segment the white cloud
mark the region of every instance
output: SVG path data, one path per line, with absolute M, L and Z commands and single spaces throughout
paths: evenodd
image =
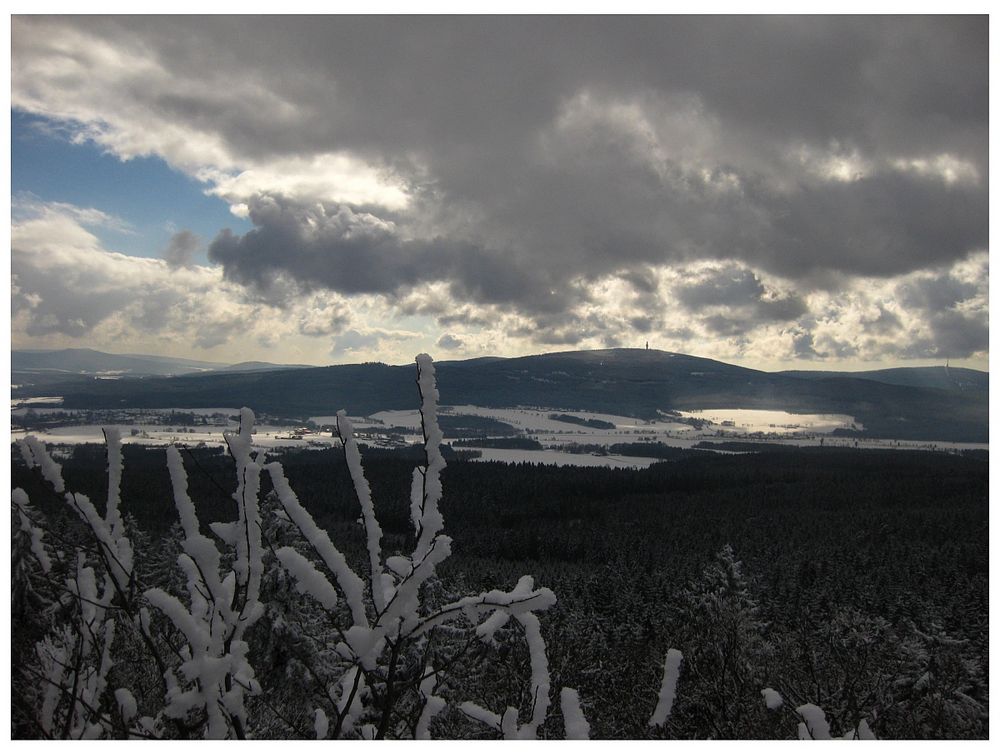
M 84 208 L 62 202 L 47 202 L 30 193 L 21 193 L 13 196 L 11 204 L 11 216 L 12 222 L 24 223 L 36 219 L 53 219 L 66 218 L 78 225 L 86 227 L 102 227 L 123 234 L 134 234 L 133 228 L 121 218 L 94 208 Z
M 305 203 L 312 202 L 342 203 L 359 205 L 372 204 L 391 210 L 406 209 L 409 199 L 403 187 L 390 176 L 347 154 L 322 154 L 310 157 L 289 157 L 278 160 L 246 162 L 254 166 L 238 171 L 227 172 L 211 168 L 197 170 L 196 177 L 210 186 L 206 193 L 218 196 L 228 202 L 237 216 L 245 216 L 247 199 L 260 194 L 277 193 Z
M 82 224 L 103 216 L 99 211 L 63 204 L 35 205 L 32 218 L 15 220 L 11 228 L 12 312 L 12 339 L 14 346 L 60 347 L 84 337 L 95 347 L 104 345 L 120 352 L 125 346 L 157 352 L 170 340 L 180 349 L 211 349 L 254 332 L 292 326 L 274 312 L 248 300 L 241 287 L 224 282 L 220 269 L 190 265 L 172 265 L 165 260 L 133 257 L 107 250 Z
M 980 174 L 975 164 L 948 154 L 941 154 L 933 156 L 893 160 L 892 166 L 902 172 L 910 172 L 939 179 L 949 185 L 959 183 L 978 184 L 980 180 Z
M 221 66 L 200 67 L 184 75 L 157 59 L 155 51 L 121 37 L 112 42 L 63 22 L 45 26 L 45 31 L 35 31 L 33 19 L 20 17 L 13 39 L 11 105 L 61 122 L 77 142 L 91 141 L 124 160 L 153 155 L 206 184 L 207 192 L 227 200 L 238 214 L 247 198 L 262 193 L 279 193 L 296 200 L 376 204 L 396 211 L 409 202 L 404 185 L 384 168 L 344 151 L 309 154 L 268 154 L 245 148 L 223 131 L 224 124 L 207 113 L 244 120 L 247 125 L 272 131 L 301 125 L 300 106 L 283 98 L 279 91 L 263 84 L 250 74 L 235 76 Z
M 872 161 L 862 156 L 857 149 L 845 149 L 835 142 L 827 150 L 818 150 L 806 145 L 800 145 L 791 151 L 793 158 L 813 176 L 825 181 L 848 183 L 858 181 L 870 176 L 875 168 Z
M 487 43 L 470 43 L 473 20 L 416 24 L 408 20 L 19 17 L 12 21 L 11 104 L 123 159 L 153 154 L 196 179 L 255 227 L 247 234 L 204 239 L 223 267 L 196 267 L 190 242 L 167 254 L 174 264 L 113 254 L 91 232 L 97 227 L 127 232 L 127 225 L 106 212 L 24 198 L 13 207 L 14 340 L 39 344 L 87 336 L 108 343 L 174 342 L 246 360 L 236 340 L 276 349 L 267 359 L 311 362 L 369 356 L 408 362 L 412 349 L 461 345 L 462 353 L 516 354 L 549 348 L 644 344 L 751 363 L 791 359 L 804 352 L 858 360 L 888 357 L 908 337 L 929 355 L 945 340 L 979 354 L 988 270 L 974 253 L 986 240 L 985 25 L 974 19 L 758 19 L 580 20 L 579 32 L 563 34 L 556 19 L 498 25 Z M 906 290 L 914 302 L 962 294 L 942 311 L 901 299 Z M 911 59 L 933 61 L 934 77 L 904 66 Z M 464 65 L 436 52 L 458 44 Z M 880 44 L 887 35 L 899 40 L 899 50 Z M 942 127 L 926 128 L 929 107 Z

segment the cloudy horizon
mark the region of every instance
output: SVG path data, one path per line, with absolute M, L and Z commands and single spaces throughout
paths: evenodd
M 857 369 L 940 363 L 988 369 L 988 17 L 158 17 L 12 17 L 12 348 L 82 347 L 229 362 L 255 360 L 291 363 L 406 362 L 423 350 L 443 359 L 610 347 L 652 347 L 761 368 Z

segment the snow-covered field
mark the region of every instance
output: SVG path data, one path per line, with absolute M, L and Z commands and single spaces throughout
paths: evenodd
M 848 415 L 840 414 L 794 414 L 783 411 L 751 409 L 707 409 L 698 411 L 679 411 L 683 417 L 705 420 L 717 425 L 725 433 L 753 433 L 757 432 L 787 434 L 806 432 L 819 433 L 829 433 L 838 428 L 855 428 L 862 431 L 863 426 Z
M 32 398 L 17 400 L 12 400 L 12 404 L 17 403 L 20 407 L 12 407 L 11 415 L 24 415 L 29 409 L 40 415 L 47 413 L 64 413 L 69 414 L 95 412 L 107 409 L 88 409 L 64 408 L 52 401 L 62 402 L 63 398 Z M 123 410 L 130 413 L 169 414 L 174 412 L 210 416 L 218 413 L 226 415 L 239 415 L 240 407 L 215 407 L 211 408 L 139 409 L 132 408 Z M 44 401 L 36 404 L 32 401 Z
M 53 412 L 61 410 L 60 406 L 64 398 L 60 396 L 40 397 L 11 399 L 11 404 L 12 412 L 18 409 L 25 411 L 29 408 L 34 408 L 37 412 L 42 411 L 47 409 Z
M 683 427 L 666 421 L 647 422 L 636 418 L 608 414 L 538 408 L 491 408 L 469 405 L 455 406 L 441 406 L 440 413 L 444 415 L 465 415 L 491 418 L 510 424 L 524 433 L 533 434 L 541 432 L 556 433 L 613 433 L 618 430 L 631 429 L 656 425 Z M 367 422 L 363 419 L 352 419 L 356 426 L 381 422 L 385 427 L 396 426 L 415 429 L 420 426 L 419 411 L 415 410 L 383 411 L 371 415 L 372 422 Z M 595 419 L 615 424 L 616 430 L 595 429 L 551 419 L 549 415 L 555 413 L 565 414 L 584 419 Z M 318 424 L 335 423 L 336 416 L 315 416 L 310 419 Z
M 697 431 L 688 424 L 676 421 L 667 416 L 651 421 L 611 414 L 539 408 L 520 408 L 502 409 L 463 405 L 442 407 L 442 413 L 487 417 L 508 423 L 527 434 L 612 436 L 616 438 L 628 434 L 707 434 L 706 430 Z M 837 414 L 795 414 L 783 411 L 747 409 L 708 409 L 701 411 L 679 411 L 681 418 L 702 420 L 712 424 L 712 433 L 739 434 L 761 433 L 779 435 L 811 433 L 829 433 L 838 428 L 864 428 L 849 415 Z M 420 426 L 418 410 L 379 411 L 369 417 L 376 423 L 414 429 Z M 549 418 L 555 412 L 587 420 L 594 419 L 613 424 L 615 429 L 595 429 Z M 335 422 L 336 416 L 316 416 L 310 419 L 319 424 Z M 371 424 L 359 418 L 357 424 Z
M 471 448 L 482 453 L 481 461 L 526 462 L 569 466 L 646 467 L 657 461 L 653 458 L 567 452 L 559 448 L 571 444 L 607 447 L 619 443 L 656 442 L 675 447 L 690 448 L 701 442 L 738 441 L 761 441 L 799 446 L 853 447 L 879 449 L 934 449 L 941 450 L 988 449 L 988 444 L 903 441 L 830 436 L 834 428 L 859 426 L 847 415 L 795 414 L 780 411 L 721 409 L 681 412 L 680 420 L 700 419 L 707 422 L 699 429 L 666 416 L 650 421 L 617 415 L 538 408 L 503 409 L 469 406 L 442 406 L 440 414 L 488 417 L 514 426 L 520 435 L 534 439 L 547 448 L 543 450 Z M 143 422 L 143 416 L 169 414 L 171 410 L 142 410 L 128 416 L 130 422 L 117 424 L 124 442 L 151 445 L 181 444 L 223 446 L 222 426 L 178 427 Z M 420 416 L 417 410 L 382 411 L 367 417 L 352 417 L 359 443 L 381 447 L 401 446 L 399 437 L 388 437 L 394 427 L 412 431 L 420 428 Z M 309 432 L 296 437 L 290 428 L 261 425 L 255 430 L 254 441 L 259 448 L 320 448 L 340 444 L 329 433 Z M 49 444 L 103 443 L 103 435 L 99 424 L 52 428 L 35 434 Z M 588 427 L 550 419 L 552 413 L 564 413 L 583 419 L 594 419 L 615 425 L 613 429 Z M 233 416 L 239 412 L 232 407 L 192 409 L 180 408 L 176 412 Z M 334 425 L 337 416 L 315 416 L 310 419 L 318 425 Z M 32 406 L 37 413 L 59 411 L 58 406 Z M 417 443 L 419 434 L 403 434 L 403 442 Z M 27 406 L 12 410 L 12 416 L 26 413 Z M 12 432 L 12 440 L 24 435 L 23 431 Z M 238 428 L 231 420 L 227 427 Z

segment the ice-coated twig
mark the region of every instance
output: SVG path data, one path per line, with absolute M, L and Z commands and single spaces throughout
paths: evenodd
M 67 501 L 91 530 L 108 561 L 108 576 L 113 578 L 117 587 L 123 591 L 127 590 L 132 575 L 133 555 L 131 544 L 119 526 L 117 534 L 100 515 L 92 503 L 86 495 L 67 492 L 66 497 Z
M 108 465 L 108 496 L 106 508 L 105 519 L 113 535 L 118 536 L 123 532 L 123 521 L 119 510 L 120 502 L 120 489 L 123 469 L 122 446 L 119 430 L 116 428 L 106 427 L 102 429 L 106 442 Z
M 498 732 L 501 732 L 501 717 L 498 715 L 472 702 L 463 702 L 459 707 L 460 711 L 472 719 L 480 722 Z
M 261 467 L 252 456 L 252 434 L 255 418 L 253 411 L 245 406 L 241 411 L 240 428 L 238 433 L 226 432 L 222 433 L 236 464 L 237 486 L 233 496 L 238 508 L 238 519 L 236 525 L 236 558 L 232 567 L 244 592 L 242 610 L 246 619 L 241 618 L 237 624 L 235 638 L 240 639 L 246 630 L 264 610 L 259 600 L 260 585 L 263 572 L 263 554 L 259 508 L 260 477 Z
M 125 688 L 117 688 L 114 693 L 119 712 L 123 721 L 126 725 L 130 724 L 137 714 L 137 703 L 131 691 Z
M 110 564 L 109 572 L 121 590 L 127 588 L 132 572 L 132 546 L 125 534 L 118 509 L 119 491 L 121 476 L 121 451 L 118 430 L 106 429 L 105 433 L 108 449 L 109 494 L 106 514 L 103 518 L 85 495 L 67 492 L 60 465 L 53 460 L 45 446 L 37 437 L 30 435 L 18 441 L 22 455 L 29 467 L 37 467 L 56 492 L 65 495 L 66 502 L 91 529 Z
M 833 739 L 852 740 L 877 740 L 866 719 L 861 719 L 856 728 L 850 729 L 841 737 L 834 737 L 824 711 L 817 705 L 809 703 L 798 706 L 795 711 L 801 720 L 798 725 L 798 739 L 803 740 L 829 740 Z
M 56 492 L 61 493 L 65 491 L 65 484 L 63 479 L 61 466 L 53 460 L 42 442 L 36 437 L 31 434 L 18 441 L 24 443 L 22 447 L 22 456 L 31 467 L 38 467 L 44 477 L 53 487 Z M 23 451 L 26 446 L 29 452 Z
M 369 623 L 367 618 L 363 599 L 364 589 L 364 582 L 349 566 L 344 556 L 334 545 L 325 531 L 319 528 L 311 516 L 300 503 L 297 497 L 290 487 L 280 464 L 275 462 L 265 466 L 272 480 L 272 484 L 282 508 L 316 552 L 335 578 L 344 595 L 352 614 L 353 624 L 368 627 Z
M 531 720 L 519 732 L 519 738 L 535 738 L 537 729 L 545 721 L 550 701 L 550 684 L 545 642 L 542 636 L 538 617 L 532 612 L 522 612 L 514 615 L 515 619 L 523 626 L 529 653 L 531 672 L 531 684 L 530 688 L 533 705 Z
M 565 687 L 560 692 L 560 705 L 564 720 L 565 733 L 566 739 L 576 740 L 589 739 L 590 728 L 581 708 L 579 696 L 576 689 Z
M 550 702 L 550 682 L 545 643 L 541 633 L 539 620 L 534 612 L 545 609 L 555 603 L 555 595 L 548 589 L 535 589 L 532 576 L 523 576 L 511 592 L 492 591 L 477 597 L 467 597 L 442 609 L 439 614 L 431 617 L 427 622 L 435 622 L 439 615 L 448 615 L 458 611 L 474 623 L 483 613 L 491 615 L 477 627 L 477 635 L 483 638 L 490 636 L 501 623 L 498 613 L 505 613 L 508 620 L 511 616 L 522 625 L 529 653 L 531 672 L 530 690 L 532 699 L 531 719 L 522 726 L 517 723 L 518 709 L 509 708 L 500 716 L 468 701 L 461 705 L 460 710 L 468 716 L 501 732 L 504 739 L 531 739 L 537 736 L 537 730 L 545 720 Z
M 221 555 L 214 543 L 206 536 L 201 533 L 195 509 L 187 491 L 187 478 L 180 453 L 175 446 L 167 447 L 167 461 L 175 504 L 185 536 L 181 547 L 197 568 L 198 579 L 195 585 L 200 581 L 206 595 L 211 600 L 217 602 L 217 607 L 229 617 L 229 601 L 222 598 L 223 588 L 219 573 L 220 569 Z
M 659 692 L 657 704 L 649 721 L 649 726 L 659 726 L 665 723 L 671 712 L 676 693 L 676 689 L 683 657 L 681 652 L 675 649 L 669 649 L 666 656 L 661 688 Z
M 524 613 L 545 610 L 556 603 L 555 594 L 549 589 L 544 587 L 535 589 L 532 576 L 522 576 L 513 590 L 505 592 L 497 589 L 475 596 L 469 596 L 443 606 L 423 619 L 411 635 L 415 636 L 420 635 L 437 626 L 456 619 L 461 616 L 476 624 L 483 615 L 492 615 L 499 609 L 512 616 Z
M 292 547 L 286 546 L 276 550 L 276 555 L 281 564 L 295 579 L 299 592 L 307 594 L 317 600 L 324 609 L 333 610 L 338 601 L 338 596 L 335 588 L 315 567 L 309 560 Z
M 510 612 L 502 609 L 496 609 L 493 614 L 478 625 L 476 629 L 476 635 L 482 640 L 487 643 L 492 643 L 495 632 L 507 624 L 511 617 Z
M 327 736 L 329 728 L 329 720 L 323 709 L 317 707 L 314 711 L 314 725 L 315 739 L 320 740 L 325 739 Z
M 27 494 L 22 488 L 15 488 L 12 492 L 12 503 L 18 513 L 18 517 L 20 530 L 27 534 L 30 540 L 30 549 L 45 574 L 50 572 L 52 563 L 43 541 L 44 532 L 32 523 L 33 511 Z
M 802 718 L 798 730 L 798 739 L 827 740 L 831 739 L 830 727 L 823 710 L 814 704 L 802 704 L 794 710 Z
M 105 429 L 108 464 L 108 496 L 105 514 L 101 515 L 86 495 L 67 491 L 59 464 L 54 461 L 41 441 L 31 435 L 18 443 L 28 467 L 37 467 L 53 488 L 79 516 L 96 539 L 99 563 L 104 565 L 102 586 L 99 592 L 97 571 L 87 564 L 85 555 L 78 549 L 76 573 L 65 581 L 67 589 L 76 599 L 74 634 L 70 631 L 60 631 L 35 646 L 43 667 L 57 658 L 66 666 L 58 672 L 49 666 L 42 676 L 68 700 L 58 724 L 54 717 L 60 708 L 59 697 L 46 690 L 39 722 L 48 734 L 65 738 L 95 738 L 110 730 L 109 716 L 101 710 L 109 674 L 114 664 L 112 651 L 117 623 L 109 617 L 112 601 L 118 596 L 128 610 L 133 577 L 133 550 L 119 510 L 122 469 L 121 441 L 117 429 Z M 38 530 L 31 522 L 32 515 L 27 496 L 22 490 L 14 490 L 12 500 L 19 513 L 21 526 L 31 537 L 33 552 L 46 572 L 52 567 Z
M 437 404 L 439 397 L 435 379 L 435 370 L 431 357 L 425 353 L 416 357 L 418 386 L 421 400 L 421 422 L 425 441 L 424 446 L 426 461 L 422 474 L 419 503 L 419 515 L 415 522 L 418 538 L 413 557 L 414 561 L 422 558 L 429 549 L 434 539 L 442 529 L 444 522 L 438 506 L 443 494 L 440 475 L 446 466 L 440 447 L 443 442 L 443 435 L 437 422 Z M 417 500 L 411 498 L 411 504 L 416 508 Z
M 212 528 L 225 533 L 223 539 L 235 547 L 236 554 L 232 569 L 224 576 L 221 566 L 222 556 L 213 542 L 201 533 L 195 510 L 187 491 L 187 477 L 177 448 L 168 448 L 167 461 L 177 510 L 185 536 L 177 563 L 186 575 L 190 606 L 186 606 L 176 597 L 158 588 L 146 590 L 145 596 L 149 603 L 161 611 L 184 636 L 186 644 L 181 650 L 180 671 L 187 684 L 182 686 L 170 668 L 164 674 L 167 690 L 166 716 L 182 720 L 198 710 L 205 715 L 204 737 L 218 739 L 233 735 L 240 738 L 246 737 L 245 695 L 261 690 L 247 657 L 248 646 L 243 636 L 264 612 L 264 606 L 259 600 L 263 561 L 259 512 L 260 466 L 250 454 L 254 412 L 243 408 L 239 433 L 224 433 L 236 465 L 237 489 L 234 495 L 239 510 L 237 523 Z
M 766 708 L 770 711 L 775 711 L 781 708 L 783 704 L 783 698 L 779 692 L 771 688 L 765 688 L 761 690 Z
M 346 460 L 357 498 L 361 508 L 365 529 L 371 576 L 371 589 L 373 602 L 376 610 L 380 612 L 385 609 L 386 603 L 391 596 L 392 578 L 383 573 L 382 565 L 381 544 L 382 531 L 376 518 L 369 485 L 364 473 L 360 452 L 353 434 L 353 425 L 343 409 L 337 412 L 337 430 L 343 444 Z
M 72 637 L 64 630 L 37 643 L 35 650 L 40 663 L 45 683 L 43 697 L 38 718 L 39 725 L 43 732 L 51 737 L 55 732 L 55 716 L 65 679 L 69 671 L 70 663 L 70 647 L 73 643 Z
M 877 740 L 876 736 L 868 724 L 866 719 L 861 719 L 856 729 L 844 735 L 844 739 L 857 740 Z
M 437 678 L 433 667 L 428 666 L 426 675 L 422 681 L 419 688 L 420 695 L 425 701 L 415 729 L 414 738 L 420 740 L 430 740 L 429 726 L 433 717 L 445 708 L 446 702 L 444 698 L 433 695 L 433 693 Z
M 26 437 L 14 441 L 21 455 L 23 461 L 29 469 L 34 468 L 37 464 L 33 456 Z
M 351 732 L 360 716 L 364 713 L 364 705 L 362 700 L 365 690 L 365 677 L 356 664 L 342 676 L 338 684 L 339 692 L 336 705 L 340 718 L 340 735 L 342 736 Z

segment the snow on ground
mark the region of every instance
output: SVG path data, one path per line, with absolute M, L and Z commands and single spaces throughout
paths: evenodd
M 612 414 L 544 408 L 520 408 L 504 409 L 486 408 L 467 406 L 452 406 L 452 413 L 458 415 L 475 415 L 493 418 L 508 423 L 529 434 L 547 433 L 554 434 L 574 434 L 613 435 L 617 432 L 632 431 L 637 429 L 652 430 L 658 428 L 679 430 L 687 428 L 666 419 L 652 421 Z M 615 429 L 597 429 L 548 418 L 553 414 L 563 414 L 586 420 L 597 420 L 613 424 Z
M 37 411 L 45 410 L 44 406 L 53 411 L 61 410 L 58 406 L 62 404 L 64 398 L 60 396 L 21 398 L 11 398 L 11 405 L 12 410 L 26 406 L 23 410 L 27 410 L 27 407 L 33 408 Z
M 510 424 L 529 435 L 588 435 L 590 442 L 595 442 L 597 437 L 616 437 L 638 433 L 661 436 L 703 434 L 686 423 L 680 423 L 667 416 L 651 421 L 620 415 L 546 408 L 490 408 L 468 405 L 442 406 L 442 413 L 488 417 Z M 747 434 L 759 432 L 774 435 L 785 435 L 807 433 L 829 433 L 838 428 L 863 428 L 852 416 L 839 414 L 795 414 L 783 411 L 748 409 L 706 409 L 706 410 L 679 412 L 683 419 L 699 419 L 711 423 L 712 432 L 720 431 L 726 434 Z M 419 413 L 415 410 L 384 411 L 373 414 L 370 418 L 389 427 L 419 428 Z M 555 412 L 587 420 L 595 419 L 613 424 L 615 429 L 595 429 L 549 418 Z M 317 424 L 332 423 L 336 417 L 311 417 Z M 365 421 L 361 418 L 355 425 L 365 425 Z
M 710 421 L 724 432 L 752 433 L 759 432 L 785 434 L 801 432 L 829 433 L 838 428 L 856 428 L 860 430 L 864 427 L 847 414 L 796 414 L 774 410 L 746 409 L 706 409 L 693 411 L 678 411 L 683 417 Z
M 224 446 L 223 427 L 191 427 L 191 431 L 180 431 L 175 427 L 135 424 L 119 425 L 114 426 L 119 430 L 123 443 L 162 446 L 171 444 L 194 445 L 201 443 L 211 446 Z M 341 443 L 329 435 L 307 434 L 300 438 L 293 438 L 287 427 L 277 427 L 262 425 L 255 428 L 253 439 L 254 446 L 262 448 L 292 447 L 311 448 L 322 448 Z M 69 444 L 104 443 L 103 425 L 79 425 L 47 429 L 43 432 L 26 432 L 37 436 L 47 444 Z M 12 431 L 12 439 L 16 440 L 27 434 L 22 430 Z M 232 423 L 229 428 L 235 430 L 238 424 Z
M 666 419 L 649 422 L 637 418 L 618 415 L 546 408 L 492 408 L 469 405 L 440 406 L 439 414 L 444 415 L 488 417 L 507 423 L 528 434 L 546 433 L 613 435 L 616 431 L 656 427 L 683 430 L 689 428 Z M 414 429 L 420 428 L 420 416 L 417 410 L 379 411 L 366 418 L 351 418 L 356 427 L 382 425 L 387 429 L 393 426 Z M 596 429 L 551 419 L 550 414 L 565 414 L 584 419 L 594 419 L 615 424 L 615 429 Z M 309 419 L 319 425 L 335 423 L 336 416 L 314 416 Z
M 493 408 L 466 406 L 441 406 L 440 414 L 489 417 L 515 426 L 521 436 L 532 437 L 549 450 L 514 450 L 487 448 L 466 448 L 481 451 L 483 460 L 583 466 L 646 467 L 656 461 L 650 458 L 570 453 L 557 448 L 571 444 L 610 446 L 617 443 L 658 443 L 688 449 L 701 442 L 736 441 L 760 441 L 798 446 L 810 446 L 938 450 L 988 449 L 988 444 L 908 441 L 830 436 L 833 428 L 852 426 L 853 418 L 844 415 L 794 414 L 781 411 L 718 409 L 684 412 L 681 418 L 709 420 L 701 429 L 675 422 L 668 416 L 652 421 L 608 414 L 538 408 Z M 222 426 L 179 427 L 145 423 L 143 418 L 175 411 L 184 413 L 238 415 L 236 408 L 147 409 L 114 416 L 124 442 L 153 445 L 179 444 L 223 446 Z M 392 428 L 419 429 L 420 413 L 415 410 L 382 411 L 367 417 L 351 417 L 360 444 L 379 447 L 400 447 L 399 437 L 391 438 Z M 295 436 L 291 428 L 262 425 L 255 430 L 254 444 L 260 448 L 340 446 L 329 431 Z M 58 427 L 35 433 L 47 444 L 104 443 L 100 425 Z M 598 429 L 552 420 L 548 416 L 553 413 L 564 413 L 584 419 L 596 419 L 614 424 L 615 429 Z M 337 416 L 315 416 L 310 419 L 320 426 L 335 424 Z M 31 406 L 37 413 L 59 411 L 58 407 Z M 418 435 L 403 436 L 403 442 L 417 442 Z M 23 415 L 29 408 L 12 409 L 12 415 Z M 24 431 L 14 431 L 11 438 L 24 437 Z M 237 428 L 231 420 L 227 428 Z
M 198 415 L 212 416 L 216 413 L 231 416 L 238 416 L 240 412 L 240 407 L 216 407 L 214 408 L 169 408 L 165 409 L 153 408 L 128 408 L 120 409 L 123 413 L 140 414 L 155 414 L 188 413 Z M 39 415 L 47 413 L 63 413 L 72 414 L 77 413 L 114 412 L 119 409 L 95 409 L 63 408 L 50 402 L 36 406 L 12 408 L 11 415 L 23 415 L 30 409 Z M 30 398 L 26 400 L 12 400 L 12 403 L 19 403 L 23 405 L 34 400 L 41 400 L 50 401 L 63 398 Z

